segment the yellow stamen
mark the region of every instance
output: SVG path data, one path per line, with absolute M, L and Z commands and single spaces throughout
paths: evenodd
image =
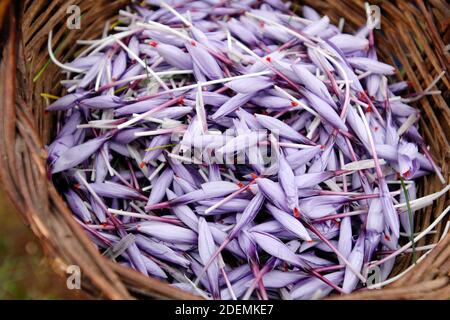
M 46 93 L 41 93 L 40 95 L 42 96 L 40 97 L 47 98 L 55 100 L 57 100 L 61 98 L 59 97 L 58 96 Z
M 163 145 L 149 148 L 145 150 L 146 152 L 155 150 L 159 149 L 163 149 L 164 148 L 176 146 L 176 144 L 166 144 L 168 145 Z

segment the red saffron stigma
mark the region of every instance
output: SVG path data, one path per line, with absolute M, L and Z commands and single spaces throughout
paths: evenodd
M 271 57 L 266 57 L 266 61 L 269 62 L 271 62 Z
M 150 44 L 150 46 L 155 47 L 158 45 L 158 42 L 154 41 L 152 41 L 148 44 Z
M 142 170 L 145 166 L 146 165 L 145 162 L 141 162 L 139 165 L 139 166 Z
M 194 46 L 198 45 L 197 44 L 195 41 L 191 41 L 191 45 Z
M 293 107 L 297 107 L 299 105 L 298 102 L 294 101 L 291 101 L 291 106 Z
M 300 218 L 301 215 L 299 210 L 298 208 L 295 208 L 293 209 L 294 215 L 295 218 Z

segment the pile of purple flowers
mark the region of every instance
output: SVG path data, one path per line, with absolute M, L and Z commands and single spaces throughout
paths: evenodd
M 416 199 L 415 179 L 433 172 L 443 179 L 417 129 L 419 111 L 408 104 L 433 91 L 399 96 L 409 88 L 406 82 L 388 83 L 387 76 L 395 73 L 395 68 L 378 60 L 372 30 L 364 25 L 356 34 L 347 34 L 309 7 L 303 7 L 303 17 L 296 16 L 284 1 L 149 0 L 120 12 L 120 19 L 111 26 L 107 24 L 102 39 L 79 42 L 88 46 L 72 62 L 61 64 L 53 55 L 49 36 L 49 54 L 68 76 L 62 82 L 68 93 L 49 105 L 47 110 L 58 112 L 57 135 L 48 148 L 48 168 L 54 182 L 65 198 L 76 219 L 103 254 L 146 275 L 162 279 L 177 287 L 207 298 L 220 299 L 301 299 L 321 298 L 331 293 L 348 293 L 364 287 L 371 272 L 378 273 L 377 282 L 386 280 L 400 251 L 399 239 L 412 237 L 415 211 L 429 204 L 442 193 Z

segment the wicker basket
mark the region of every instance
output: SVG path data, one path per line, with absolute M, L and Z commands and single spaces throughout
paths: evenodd
M 47 36 L 50 30 L 54 31 L 53 47 L 58 48 L 57 57 L 64 61 L 69 59 L 78 48 L 73 45 L 76 39 L 89 39 L 100 35 L 105 20 L 114 18 L 120 8 L 127 4 L 129 0 L 72 0 L 71 4 L 80 5 L 82 13 L 82 30 L 68 30 L 65 24 L 67 16 L 67 1 L 57 0 L 38 0 L 14 1 L 2 0 L 0 4 L 1 50 L 0 83 L 0 176 L 4 188 L 17 207 L 24 220 L 38 237 L 55 271 L 64 277 L 67 265 L 79 265 L 82 271 L 82 289 L 93 297 L 115 299 L 151 297 L 161 298 L 194 299 L 191 295 L 114 263 L 101 256 L 75 221 L 65 203 L 47 177 L 45 164 L 46 154 L 44 146 L 52 137 L 54 118 L 44 112 L 44 101 L 40 96 L 41 92 L 59 93 L 61 86 L 55 87 L 61 77 L 58 68 L 50 63 L 38 80 L 33 80 L 38 72 L 48 63 Z M 450 8 L 445 0 L 413 1 L 373 1 L 382 8 L 382 29 L 375 32 L 381 59 L 402 68 L 397 78 L 409 80 L 416 91 L 425 89 L 439 73 L 447 69 L 449 57 L 444 46 L 449 43 L 450 34 L 447 28 L 450 16 Z M 382 290 L 363 291 L 345 296 L 335 297 L 342 299 L 450 299 L 450 235 L 447 235 L 427 258 L 401 279 Z M 450 156 L 450 109 L 446 102 L 449 98 L 450 78 L 448 72 L 438 85 L 443 94 L 422 99 L 416 106 L 422 111 L 421 128 L 436 161 L 442 168 L 445 179 L 450 180 L 449 160 Z M 364 2 L 357 0 L 335 1 L 321 1 L 305 0 L 298 3 L 307 3 L 330 17 L 336 24 L 340 17 L 345 17 L 347 32 L 365 23 Z M 449 203 L 448 194 L 417 215 L 415 230 L 424 230 Z M 422 179 L 419 189 L 422 195 L 438 191 L 443 187 L 434 175 Z M 438 242 L 448 219 L 444 219 L 436 228 L 436 232 L 423 239 L 418 245 Z M 405 255 L 397 259 L 394 275 L 411 265 L 411 255 Z

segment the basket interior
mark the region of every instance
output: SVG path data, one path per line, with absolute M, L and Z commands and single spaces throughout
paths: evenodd
M 45 158 L 44 145 L 51 140 L 55 132 L 54 125 L 57 115 L 45 113 L 46 101 L 39 95 L 44 92 L 59 95 L 63 94 L 62 88 L 59 82 L 62 78 L 59 68 L 49 61 L 47 49 L 47 34 L 53 29 L 53 47 L 59 60 L 64 62 L 72 59 L 82 47 L 75 44 L 76 39 L 95 39 L 102 33 L 106 20 L 114 21 L 119 9 L 127 5 L 129 0 L 71 1 L 82 9 L 81 30 L 69 30 L 66 25 L 67 5 L 65 1 L 37 1 L 27 0 L 22 5 L 20 52 L 23 58 L 19 57 L 19 79 L 18 86 L 20 113 L 24 114 L 35 132 L 29 142 L 34 141 L 38 144 L 35 148 L 39 157 L 30 156 L 32 160 L 43 162 Z M 422 91 L 446 67 L 445 58 L 434 52 L 435 41 L 426 26 L 429 22 L 416 5 L 407 1 L 376 1 L 381 7 L 383 17 L 380 30 L 375 31 L 378 52 L 382 60 L 396 66 L 400 71 L 396 74 L 396 78 L 409 80 L 416 91 Z M 444 177 L 449 178 L 448 164 L 449 154 L 450 121 L 447 103 L 450 80 L 447 74 L 438 86 L 446 96 L 436 96 L 425 98 L 416 103 L 415 107 L 421 110 L 422 117 L 420 121 L 421 130 L 437 163 L 442 167 Z M 300 13 L 302 4 L 307 4 L 317 9 L 319 13 L 328 15 L 336 25 L 341 17 L 345 18 L 345 32 L 355 31 L 366 22 L 363 1 L 354 0 L 342 1 L 320 1 L 306 0 L 295 3 L 293 8 Z M 423 230 L 445 207 L 448 197 L 443 197 L 432 206 L 416 214 L 415 230 Z M 442 185 L 433 174 L 420 180 L 419 194 L 428 194 L 442 189 Z M 53 185 L 49 184 L 50 203 L 48 209 L 55 214 L 64 211 L 68 212 Z M 411 264 L 411 255 L 405 255 L 398 258 L 393 274 L 397 274 Z M 433 234 L 420 241 L 418 245 L 437 242 L 446 223 L 441 223 Z M 55 250 L 55 244 L 47 249 L 63 260 L 70 258 L 64 254 L 63 249 Z M 41 165 L 38 174 L 32 172 L 28 175 L 34 180 L 46 179 Z M 37 192 L 30 205 L 35 207 L 46 195 Z M 58 240 L 68 230 L 54 234 Z M 33 227 L 36 223 L 32 218 L 27 218 Z M 32 135 L 24 131 L 20 133 L 20 136 Z M 430 7 L 430 13 L 440 8 Z M 77 227 L 70 226 L 71 233 Z M 82 246 L 89 246 L 83 241 Z

